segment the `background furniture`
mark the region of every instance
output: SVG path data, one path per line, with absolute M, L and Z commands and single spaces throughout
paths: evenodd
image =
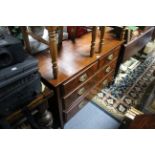
M 3 120 L 7 122 L 12 128 L 16 128 L 17 127 L 24 122 L 27 121 L 27 117 L 26 119 L 24 110 L 25 109 L 32 113 L 32 115 L 38 115 L 37 118 L 38 125 L 42 128 L 52 128 L 53 119 L 51 113 L 49 113 L 48 109 L 47 111 L 48 107 L 48 99 L 53 96 L 53 92 L 48 89 L 47 89 L 39 95 L 32 101 L 22 108 L 3 118 Z

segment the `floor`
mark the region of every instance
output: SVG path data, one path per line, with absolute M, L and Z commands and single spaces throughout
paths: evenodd
M 120 124 L 120 122 L 119 122 L 113 118 L 108 114 L 91 102 L 90 102 L 82 109 L 70 120 L 66 123 L 64 128 L 67 129 L 115 129 L 119 128 Z

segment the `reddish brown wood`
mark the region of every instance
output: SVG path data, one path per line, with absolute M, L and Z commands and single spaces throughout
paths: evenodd
M 87 67 L 94 62 L 100 60 L 98 59 L 106 55 L 113 49 L 121 45 L 123 42 L 113 39 L 106 39 L 105 37 L 105 43 L 103 51 L 100 54 L 94 53 L 93 57 L 85 57 L 84 55 L 90 51 L 91 33 L 89 33 L 75 40 L 77 41 L 73 44 L 72 41 L 63 41 L 63 44 L 61 49 L 58 54 L 57 65 L 58 63 L 58 68 L 59 70 L 57 79 L 53 79 L 53 73 L 49 70 L 51 70 L 51 57 L 49 51 L 43 52 L 45 53 L 40 53 L 36 54 L 36 57 L 39 61 L 39 70 L 42 76 L 42 78 L 46 80 L 51 85 L 55 87 L 70 79 L 74 76 L 82 71 Z M 97 35 L 96 42 L 98 45 L 99 41 L 100 37 L 101 36 Z M 95 48 L 98 49 L 98 47 Z
M 63 128 L 64 123 L 72 117 L 76 112 L 80 110 L 81 106 L 80 102 L 81 103 L 89 93 L 90 90 L 97 85 L 99 81 L 112 72 L 114 72 L 116 63 L 117 57 L 110 61 L 107 61 L 100 69 L 99 64 L 100 59 L 104 57 L 109 55 L 114 49 L 119 48 L 123 42 L 121 41 L 110 38 L 110 39 L 105 37 L 105 44 L 103 49 L 101 53 L 96 53 L 91 57 L 85 57 L 85 51 L 86 53 L 90 52 L 92 36 L 92 32 L 86 34 L 79 38 L 76 38 L 75 43 L 71 41 L 63 41 L 62 46 L 59 52 L 57 61 L 59 70 L 57 79 L 52 79 L 53 75 L 50 68 L 51 60 L 50 54 L 47 50 L 47 52 L 37 54 L 36 57 L 39 61 L 39 70 L 41 74 L 43 81 L 49 88 L 54 89 L 55 95 L 55 101 L 56 109 L 58 109 L 58 113 L 60 121 L 61 127 Z M 77 95 L 78 92 L 83 86 L 86 87 L 86 92 L 82 92 L 82 95 Z M 96 33 L 96 43 L 99 43 L 100 39 L 100 34 L 98 30 Z M 88 78 L 83 78 L 82 82 L 79 83 L 79 80 L 83 74 L 87 73 Z M 97 45 L 94 50 L 98 49 Z M 110 65 L 110 70 L 108 69 Z
M 92 77 L 92 73 L 95 73 L 97 69 L 97 62 L 94 63 L 75 76 L 63 84 L 62 87 L 64 94 L 64 95 L 67 94 L 73 90 L 77 87 L 82 84 L 86 81 L 88 81 L 89 78 Z M 81 80 L 83 77 L 83 81 Z
M 120 48 L 120 46 L 114 49 L 106 55 L 100 58 L 99 63 L 99 67 L 102 67 L 113 60 L 119 56 L 121 46 Z
M 145 115 L 140 115 L 136 116 L 136 117 L 131 123 L 128 128 L 133 129 L 155 129 L 155 115 L 149 114 L 151 115 L 147 114 L 143 114 Z

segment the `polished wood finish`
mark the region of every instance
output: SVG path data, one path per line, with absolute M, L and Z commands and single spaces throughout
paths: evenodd
M 110 52 L 106 55 L 105 56 L 100 58 L 99 63 L 99 67 L 102 67 L 109 62 L 110 62 L 119 56 L 119 54 L 121 47 L 119 47 L 121 46 L 117 47 Z
M 95 73 L 97 69 L 97 62 L 94 63 L 75 76 L 63 84 L 62 85 L 62 89 L 64 93 L 64 95 L 67 94 L 83 83 L 89 79 L 92 75 L 92 73 Z
M 142 115 L 137 115 L 135 119 L 131 122 L 130 123 L 128 126 L 129 129 L 155 129 L 155 115 L 153 114 L 146 114 Z
M 75 39 L 75 43 L 69 40 L 63 41 L 62 46 L 58 53 L 58 57 L 57 62 L 59 71 L 58 74 L 57 79 L 53 79 L 53 74 L 52 74 L 50 65 L 51 59 L 50 53 L 48 51 L 41 53 L 36 54 L 36 57 L 39 61 L 39 70 L 41 74 L 42 80 L 49 88 L 54 90 L 55 96 L 55 105 L 58 106 L 54 108 L 58 109 L 59 118 L 59 122 L 62 128 L 67 121 L 77 112 L 83 107 L 82 101 L 84 101 L 89 92 L 94 87 L 95 87 L 98 82 L 111 72 L 115 70 L 115 66 L 117 61 L 117 56 L 112 59 L 111 61 L 107 61 L 102 67 L 99 67 L 101 57 L 104 58 L 114 51 L 115 54 L 115 49 L 120 48 L 123 42 L 118 40 L 104 37 L 105 41 L 104 47 L 100 53 L 94 53 L 92 57 L 86 56 L 84 54 L 90 52 L 91 47 L 92 33 L 90 32 L 80 37 Z M 95 51 L 99 50 L 100 34 L 99 29 L 96 32 L 96 42 Z M 116 54 L 120 52 L 116 50 Z M 84 102 L 85 106 L 86 102 Z
M 43 79 L 47 79 L 45 80 L 48 81 L 49 84 L 55 87 L 62 84 L 70 79 L 74 76 L 82 71 L 91 64 L 108 54 L 110 51 L 119 46 L 124 42 L 118 40 L 112 39 L 106 39 L 105 37 L 105 43 L 104 48 L 100 54 L 96 53 L 94 53 L 93 57 L 85 57 L 85 53 L 89 52 L 90 51 L 91 33 L 89 33 L 75 40 L 77 41 L 73 44 L 72 41 L 68 40 L 69 41 L 63 41 L 63 43 L 62 47 L 58 53 L 58 57 L 57 61 L 58 67 L 59 70 L 57 79 L 53 79 L 53 75 L 51 71 L 50 73 L 51 67 L 51 58 L 49 52 L 47 51 L 43 53 L 40 53 L 36 54 L 36 57 L 39 61 L 39 70 L 41 74 Z M 96 39 L 96 43 L 98 44 L 100 39 L 99 32 Z M 96 51 L 98 49 L 97 45 L 96 47 Z

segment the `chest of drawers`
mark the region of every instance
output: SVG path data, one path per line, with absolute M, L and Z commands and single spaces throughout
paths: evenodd
M 111 40 L 106 40 L 101 53 L 95 53 L 92 57 L 82 56 L 81 51 L 85 52 L 90 50 L 90 40 L 89 42 L 91 36 L 88 33 L 84 38 L 76 40 L 74 44 L 68 41 L 63 41 L 63 48 L 59 51 L 58 64 L 58 70 L 59 70 L 57 79 L 53 80 L 53 76 L 51 70 L 50 58 L 50 54 L 48 52 L 44 53 L 41 53 L 35 57 L 37 57 L 39 61 L 39 70 L 41 74 L 42 80 L 50 89 L 53 89 L 55 94 L 51 102 L 54 118 L 61 126 L 63 128 L 64 124 L 76 114 L 88 101 L 87 97 L 90 91 L 95 87 L 99 88 L 103 87 L 113 80 L 113 75 L 114 75 L 121 46 L 123 42 L 115 39 Z

